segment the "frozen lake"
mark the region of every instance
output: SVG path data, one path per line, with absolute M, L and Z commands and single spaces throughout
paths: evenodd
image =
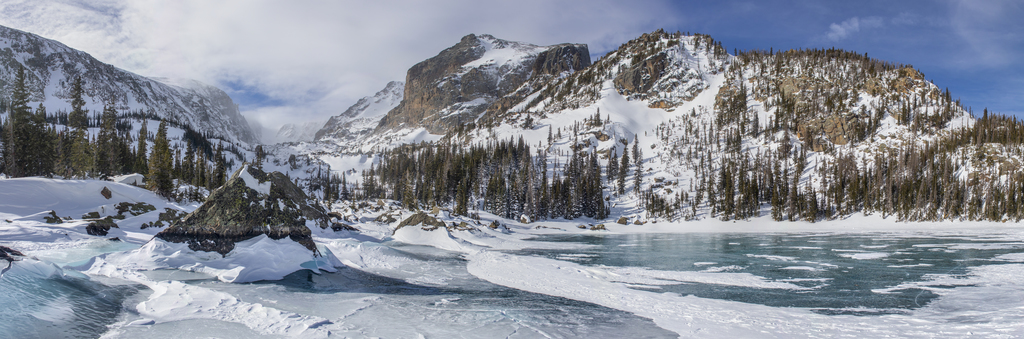
M 373 265 L 320 274 L 300 270 L 282 280 L 240 284 L 224 283 L 205 275 L 175 270 L 148 271 L 146 276 L 156 281 L 181 281 L 188 287 L 172 301 L 192 305 L 213 294 L 222 301 L 175 321 L 153 322 L 139 315 L 135 308 L 153 293 L 149 288 L 104 277 L 87 277 L 65 267 L 63 276 L 45 258 L 62 258 L 60 250 L 47 251 L 44 261 L 11 269 L 0 280 L 0 338 L 73 337 L 153 338 L 287 336 L 297 333 L 311 337 L 464 338 L 674 337 L 692 334 L 720 337 L 736 334 L 746 336 L 950 336 L 1020 337 L 1024 330 L 1024 289 L 1019 281 L 1024 274 L 1024 240 L 1019 232 L 777 233 L 595 234 L 543 235 L 526 242 L 544 243 L 540 248 L 467 254 L 393 242 L 378 243 L 342 240 L 353 246 L 374 246 Z M 125 249 L 121 246 L 93 246 L 95 254 Z M 89 255 L 88 249 L 76 248 L 73 260 Z M 245 315 L 223 305 L 244 305 Z M 289 332 L 291 326 L 304 332 Z
M 518 253 L 576 262 L 588 266 L 640 267 L 664 271 L 684 271 L 748 273 L 774 282 L 786 282 L 804 289 L 785 289 L 692 282 L 636 288 L 651 289 L 706 298 L 723 299 L 779 307 L 809 308 L 819 313 L 864 315 L 906 312 L 926 305 L 938 296 L 932 289 L 956 287 L 930 283 L 928 278 L 940 276 L 958 277 L 969 275 L 971 267 L 1007 263 L 1000 255 L 1024 252 L 1024 242 L 998 234 L 967 236 L 960 235 L 934 236 L 898 233 L 842 234 L 809 234 L 692 233 L 688 234 L 577 235 L 545 236 L 537 240 L 588 244 L 593 246 L 575 250 L 528 250 Z

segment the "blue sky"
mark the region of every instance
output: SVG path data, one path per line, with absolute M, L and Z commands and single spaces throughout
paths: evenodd
M 223 88 L 239 103 L 246 118 L 262 125 L 264 135 L 273 134 L 281 124 L 321 120 L 340 113 L 362 96 L 371 95 L 393 80 L 403 80 L 408 67 L 436 54 L 470 33 L 488 33 L 504 39 L 546 45 L 566 42 L 587 43 L 596 57 L 641 34 L 658 29 L 709 34 L 729 49 L 839 48 L 864 53 L 878 59 L 915 66 L 940 87 L 947 88 L 967 106 L 1024 117 L 1024 35 L 1024 1 L 973 1 L 957 0 L 915 1 L 797 1 L 545 0 L 488 1 L 474 0 L 285 1 L 265 0 L 186 0 L 162 1 L 104 0 L 5 0 L 0 3 L 0 24 L 55 39 L 114 65 L 147 76 L 192 78 Z

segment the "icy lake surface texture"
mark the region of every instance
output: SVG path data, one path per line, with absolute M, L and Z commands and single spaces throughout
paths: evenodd
M 963 277 L 969 275 L 971 267 L 1005 263 L 1001 255 L 1024 252 L 1024 243 L 998 236 L 941 236 L 862 234 L 719 234 L 696 233 L 690 234 L 574 235 L 555 235 L 539 238 L 544 241 L 581 243 L 595 246 L 573 251 L 529 250 L 519 253 L 575 262 L 588 266 L 639 267 L 662 271 L 698 271 L 704 273 L 747 273 L 772 282 L 783 282 L 799 286 L 788 288 L 761 288 L 720 280 L 707 283 L 690 281 L 673 283 L 669 280 L 652 286 L 639 284 L 631 288 L 669 292 L 706 298 L 722 299 L 778 307 L 794 307 L 807 308 L 822 314 L 874 315 L 892 313 L 905 313 L 924 306 L 939 296 L 932 290 L 958 287 L 944 282 L 932 282 L 938 277 Z
M 853 335 L 870 337 L 891 335 L 917 337 L 951 336 L 1021 337 L 1024 291 L 1020 282 L 1024 248 L 1019 232 L 927 233 L 801 233 L 583 234 L 543 235 L 527 242 L 545 243 L 541 248 L 465 254 L 394 242 L 374 243 L 351 240 L 349 245 L 363 248 L 364 253 L 376 253 L 367 269 L 342 268 L 336 273 L 295 272 L 282 280 L 240 284 L 225 283 L 201 274 L 172 270 L 149 272 L 149 280 L 184 282 L 176 304 L 196 304 L 212 294 L 220 303 L 193 307 L 195 314 L 175 321 L 154 322 L 138 315 L 136 308 L 154 292 L 143 286 L 103 277 L 87 277 L 69 268 L 69 259 L 28 263 L 6 272 L 0 280 L 0 338 L 93 337 L 270 337 L 500 338 L 669 338 L 676 337 L 773 336 L 823 337 Z M 600 302 L 610 289 L 620 283 L 626 289 L 620 302 Z M 672 315 L 673 303 L 691 304 L 708 311 Z M 570 285 L 579 276 L 601 278 L 588 293 L 587 283 Z M 655 300 L 639 309 L 629 304 L 633 300 Z M 517 272 L 514 263 L 526 263 L 525 273 Z M 124 248 L 95 248 L 96 254 Z M 730 325 L 750 332 L 726 330 Z M 811 325 L 829 330 L 815 333 Z

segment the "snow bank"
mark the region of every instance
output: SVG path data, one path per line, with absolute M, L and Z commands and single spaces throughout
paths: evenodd
M 103 213 L 113 205 L 119 202 L 150 202 L 163 200 L 151 191 L 125 184 L 107 181 L 91 180 L 64 180 L 40 178 L 18 178 L 16 179 L 0 180 L 0 213 L 6 213 L 24 216 L 47 211 L 54 210 L 61 216 L 70 216 L 77 218 L 85 213 L 95 211 Z M 105 199 L 100 193 L 103 188 L 108 188 L 113 196 L 109 199 Z M 101 206 L 104 211 L 100 211 Z
M 112 177 L 111 176 L 110 181 L 122 184 L 133 185 L 140 186 L 144 184 L 143 181 L 144 177 L 142 174 L 135 173 L 131 174 L 128 174 Z
M 408 226 L 397 229 L 391 239 L 409 244 L 424 245 L 446 250 L 457 252 L 468 253 L 479 251 L 483 248 L 467 241 L 457 238 L 446 228 L 442 227 L 431 231 L 425 230 L 421 227 L 417 226 Z M 465 231 L 455 231 L 458 232 L 467 232 Z
M 122 279 L 144 285 L 153 291 L 148 299 L 136 305 L 136 309 L 142 318 L 127 325 L 147 325 L 193 319 L 210 319 L 242 324 L 262 335 L 275 335 L 317 337 L 326 337 L 328 333 L 324 333 L 318 326 L 330 323 L 327 319 L 293 313 L 263 306 L 262 304 L 245 302 L 227 293 L 212 290 L 199 286 L 186 284 L 178 281 L 152 281 L 137 271 L 118 266 L 130 266 L 125 263 L 107 262 L 104 257 L 96 257 L 88 267 L 85 273 Z M 126 257 L 112 256 L 115 261 Z
M 334 264 L 338 260 L 330 256 L 322 257 L 314 257 L 313 253 L 300 244 L 288 238 L 273 240 L 263 234 L 251 239 L 236 243 L 234 249 L 223 257 L 215 252 L 191 251 L 186 243 L 171 243 L 155 238 L 136 250 L 108 254 L 98 257 L 102 261 L 125 269 L 138 270 L 176 269 L 207 274 L 225 282 L 241 283 L 263 280 L 278 280 L 291 273 L 302 269 L 319 270 L 334 272 Z M 81 267 L 88 273 L 94 273 L 92 264 Z

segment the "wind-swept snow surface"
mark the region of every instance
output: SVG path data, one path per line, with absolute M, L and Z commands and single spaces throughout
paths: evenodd
M 33 332 L 0 324 L 0 333 L 7 337 L 41 336 L 140 337 L 178 333 L 187 336 L 416 337 L 737 337 L 1018 337 L 1024 327 L 1024 286 L 1018 277 L 1024 270 L 1024 232 L 1001 223 L 900 223 L 874 216 L 812 224 L 778 223 L 760 219 L 735 223 L 712 220 L 680 224 L 606 225 L 608 232 L 579 228 L 581 221 L 557 220 L 524 224 L 481 213 L 479 221 L 440 210 L 432 215 L 448 227 L 403 226 L 374 220 L 386 213 L 401 221 L 414 214 L 384 200 L 371 209 L 333 208 L 360 232 L 313 229 L 320 257 L 289 239 L 274 240 L 261 236 L 240 242 L 225 256 L 151 238 L 162 227 L 150 227 L 167 208 L 190 212 L 196 205 L 176 205 L 138 187 L 104 181 L 73 181 L 27 178 L 0 180 L 0 244 L 25 253 L 0 276 L 0 315 L 45 331 Z M 126 212 L 107 236 L 88 235 L 83 214 L 117 215 L 116 203 L 148 203 L 158 210 L 134 215 Z M 106 186 L 113 194 L 109 201 L 99 193 Z M 51 210 L 64 220 L 50 224 Z

